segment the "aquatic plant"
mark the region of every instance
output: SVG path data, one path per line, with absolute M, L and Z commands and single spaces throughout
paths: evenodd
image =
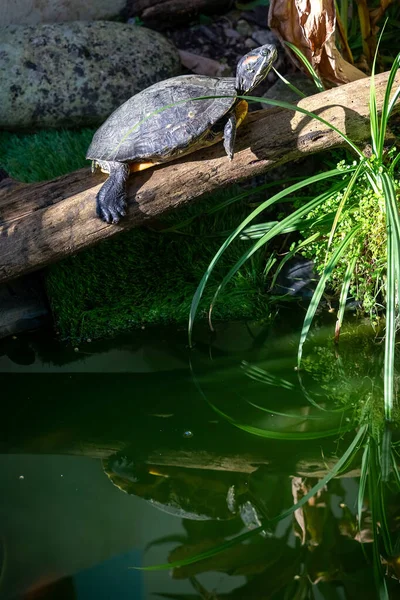
M 296 231 L 301 236 L 277 267 L 273 281 L 288 259 L 298 252 L 317 257 L 320 277 L 305 315 L 297 351 L 297 368 L 301 373 L 303 350 L 319 305 L 329 282 L 339 293 L 339 305 L 334 338 L 338 341 L 347 302 L 351 294 L 360 300 L 361 306 L 375 318 L 385 306 L 385 339 L 383 363 L 383 384 L 382 419 L 379 426 L 370 418 L 374 403 L 366 402 L 358 416 L 358 431 L 349 447 L 329 473 L 316 484 L 299 502 L 307 501 L 337 475 L 339 471 L 351 462 L 360 448 L 364 448 L 361 469 L 358 502 L 358 524 L 361 528 L 364 497 L 367 489 L 371 505 L 373 540 L 373 567 L 379 599 L 389 597 L 382 566 L 383 556 L 388 565 L 397 561 L 398 549 L 393 546 L 387 524 L 384 500 L 385 487 L 389 482 L 400 490 L 400 477 L 391 440 L 395 390 L 395 341 L 399 310 L 398 302 L 400 278 L 400 218 L 397 198 L 399 186 L 396 176 L 400 155 L 395 149 L 385 152 L 385 140 L 389 118 L 400 95 L 400 86 L 392 93 L 395 77 L 400 65 L 400 53 L 395 59 L 389 75 L 380 119 L 377 110 L 374 77 L 377 53 L 375 53 L 372 72 L 369 103 L 372 153 L 368 154 L 356 146 L 346 135 L 317 115 L 285 102 L 260 100 L 275 106 L 299 111 L 318 120 L 340 134 L 357 158 L 351 165 L 340 163 L 337 168 L 296 183 L 266 200 L 243 221 L 229 236 L 214 257 L 202 279 L 193 298 L 188 327 L 189 339 L 191 344 L 194 319 L 207 282 L 216 265 L 228 247 L 264 210 L 305 187 L 326 180 L 333 180 L 331 187 L 307 201 L 302 201 L 293 212 L 277 222 L 258 224 L 256 240 L 226 274 L 214 294 L 209 311 L 209 320 L 212 328 L 212 312 L 220 293 L 235 274 L 250 257 L 278 235 Z M 240 422 L 216 407 L 217 413 L 232 424 L 253 434 L 271 437 L 271 431 L 261 431 Z M 269 272 L 276 261 L 269 259 L 265 271 Z M 296 503 L 288 510 L 294 512 L 303 504 Z M 229 546 L 241 540 L 239 536 L 227 542 Z M 223 545 L 206 552 L 221 551 L 227 546 Z M 260 531 L 272 523 L 267 519 L 262 524 Z M 198 555 L 188 560 L 200 560 L 206 556 Z M 312 397 L 304 391 L 311 404 L 315 405 Z M 261 372 L 254 372 L 252 376 L 263 377 Z M 263 378 L 268 385 L 268 372 Z M 275 519 L 287 516 L 287 511 Z M 244 539 L 255 533 L 253 529 Z
M 229 270 L 215 291 L 209 310 L 209 320 L 212 327 L 211 315 L 216 302 L 221 292 L 236 273 L 255 253 L 278 235 L 295 231 L 301 232 L 305 240 L 291 248 L 289 255 L 278 265 L 277 274 L 289 257 L 309 244 L 315 244 L 317 238 L 325 234 L 329 225 L 330 230 L 320 277 L 306 314 L 299 341 L 297 362 L 300 369 L 303 348 L 317 309 L 327 286 L 341 260 L 346 259 L 346 268 L 342 281 L 336 329 L 336 337 L 338 338 L 351 285 L 355 280 L 358 265 L 376 251 L 371 245 L 367 252 L 363 251 L 371 240 L 375 243 L 376 236 L 372 234 L 372 226 L 384 220 L 387 236 L 379 235 L 386 247 L 386 270 L 381 267 L 376 271 L 378 289 L 383 292 L 386 300 L 385 372 L 385 418 L 391 420 L 394 400 L 393 381 L 394 348 L 398 307 L 398 286 L 400 278 L 400 219 L 397 203 L 398 183 L 395 178 L 395 170 L 400 160 L 400 153 L 386 154 L 384 146 L 389 117 L 400 95 L 400 86 L 392 93 L 395 76 L 400 65 L 400 52 L 394 61 L 388 80 L 380 120 L 378 116 L 373 73 L 371 78 L 370 95 L 370 113 L 372 156 L 368 156 L 351 141 L 345 134 L 319 116 L 304 109 L 285 102 L 263 99 L 266 103 L 300 112 L 318 120 L 332 129 L 342 137 L 357 157 L 352 165 L 340 165 L 335 169 L 310 177 L 279 192 L 258 206 L 228 237 L 211 261 L 199 284 L 193 299 L 189 317 L 188 333 L 191 344 L 194 319 L 208 280 L 216 265 L 229 246 L 250 224 L 255 218 L 268 208 L 299 190 L 325 179 L 335 179 L 330 188 L 302 205 L 279 222 L 258 224 L 258 238 L 254 243 Z M 354 190 L 362 190 L 361 199 L 375 200 L 375 220 L 369 211 L 360 223 L 361 208 L 350 223 L 347 217 L 354 207 Z M 271 270 L 274 261 L 270 261 L 265 270 Z M 319 217 L 323 208 L 325 217 L 322 221 Z M 364 188 L 369 185 L 369 192 Z

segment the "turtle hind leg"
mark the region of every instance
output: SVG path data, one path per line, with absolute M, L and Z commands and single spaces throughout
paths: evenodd
M 108 223 L 118 223 L 121 217 L 125 217 L 127 200 L 126 191 L 126 182 L 130 172 L 130 168 L 128 164 L 113 161 L 101 162 L 109 174 L 108 178 L 100 189 L 96 197 L 96 214 L 104 221 Z

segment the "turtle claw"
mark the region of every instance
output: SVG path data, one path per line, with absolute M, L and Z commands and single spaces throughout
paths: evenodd
M 99 218 L 108 223 L 118 223 L 120 219 L 126 216 L 126 197 L 124 193 L 118 196 L 102 195 L 99 191 L 96 200 L 96 213 Z
M 107 223 L 118 223 L 122 217 L 126 216 L 127 202 L 127 196 L 125 187 L 126 181 L 129 175 L 129 166 L 123 163 L 113 162 L 107 162 L 109 177 L 100 189 L 96 197 L 96 213 L 98 217 Z

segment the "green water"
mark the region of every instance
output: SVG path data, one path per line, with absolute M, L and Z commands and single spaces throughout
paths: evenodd
M 0 380 L 3 398 L 0 444 L 0 599 L 43 598 L 88 600 L 168 598 L 319 599 L 380 598 L 374 569 L 371 497 L 366 494 L 361 534 L 356 519 L 361 454 L 299 511 L 248 539 L 208 559 L 170 570 L 146 571 L 131 568 L 185 559 L 248 531 L 287 510 L 329 471 L 353 440 L 362 406 L 372 394 L 380 398 L 381 346 L 369 342 L 363 333 L 355 343 L 345 336 L 339 353 L 330 342 L 331 328 L 317 330 L 307 351 L 304 372 L 295 371 L 298 334 L 287 318 L 270 327 L 252 323 L 219 326 L 216 336 L 197 327 L 195 349 L 188 350 L 186 331 L 171 329 L 140 331 L 113 340 L 66 347 L 44 333 L 3 341 L 0 347 Z M 399 496 L 392 482 L 383 498 L 392 545 L 382 549 L 382 580 L 386 579 L 388 597 L 400 598 L 397 576 Z

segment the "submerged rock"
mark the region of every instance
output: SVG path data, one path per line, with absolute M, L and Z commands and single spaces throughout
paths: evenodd
M 134 94 L 156 82 L 178 74 L 180 69 L 180 61 L 176 49 L 159 33 L 140 27 L 110 22 L 73 22 L 32 27 L 12 26 L 0 28 L 0 127 L 8 129 L 89 125 L 95 125 L 105 120 L 112 111 Z

